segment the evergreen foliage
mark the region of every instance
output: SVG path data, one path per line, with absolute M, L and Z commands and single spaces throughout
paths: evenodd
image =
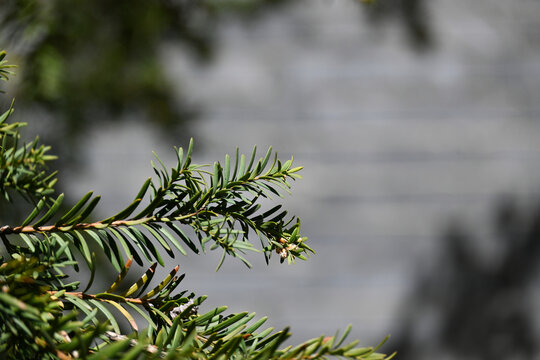
M 350 327 L 341 335 L 313 339 L 296 346 L 281 347 L 290 335 L 288 329 L 277 331 L 262 328 L 266 318 L 256 319 L 254 313 L 226 314 L 226 306 L 202 311 L 204 298 L 178 288 L 185 275 L 178 275 L 178 265 L 163 279 L 153 280 L 157 266 L 165 266 L 163 255 L 173 258 L 176 253 L 222 251 L 219 267 L 227 256 L 236 257 L 249 266 L 243 255 L 248 251 L 261 251 L 268 263 L 276 252 L 280 261 L 306 260 L 309 253 L 313 252 L 300 232 L 300 221 L 278 205 L 265 210 L 261 205 L 261 199 L 279 195 L 290 190 L 289 180 L 298 180 L 301 167 L 293 167 L 292 159 L 281 163 L 271 148 L 258 160 L 255 147 L 250 156 L 236 154 L 210 167 L 192 164 L 193 141 L 186 150 L 176 148 L 177 164 L 169 170 L 157 157 L 153 166 L 156 178 L 145 181 L 133 202 L 120 212 L 102 220 L 93 220 L 100 197 L 89 192 L 71 207 L 65 207 L 63 194 L 55 194 L 56 173 L 48 173 L 47 163 L 54 158 L 37 139 L 29 144 L 19 144 L 19 130 L 24 124 L 6 122 L 14 110 L 10 107 L 1 117 L 0 186 L 6 202 L 14 199 L 9 193 L 17 193 L 35 205 L 27 217 L 15 226 L 2 224 L 0 231 L 1 244 L 0 271 L 0 354 L 3 359 L 319 359 L 330 357 L 377 360 L 390 358 L 375 352 L 377 348 L 357 346 L 358 342 L 344 343 Z M 91 290 L 99 257 L 107 258 L 117 272 L 110 280 L 111 285 L 96 292 Z M 136 282 L 127 284 L 127 274 L 133 262 L 149 268 Z M 4 51 L 0 55 L 0 75 L 5 81 L 10 73 Z M 89 268 L 89 279 L 83 283 L 68 274 L 82 270 Z M 138 314 L 145 320 L 137 322 L 133 314 Z M 130 325 L 128 330 L 121 328 L 124 320 Z M 258 238 L 258 248 L 251 241 L 252 237 Z

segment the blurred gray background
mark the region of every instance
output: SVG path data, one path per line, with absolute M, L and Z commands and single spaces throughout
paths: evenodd
M 420 284 L 439 284 L 450 294 L 459 292 L 460 283 L 444 282 L 444 275 L 453 271 L 441 268 L 450 252 L 444 239 L 457 227 L 469 241 L 467 248 L 482 271 L 492 271 L 503 258 L 504 245 L 492 241 L 500 228 L 493 224 L 506 212 L 529 213 L 540 200 L 540 106 L 540 2 L 535 0 L 502 1 L 492 0 L 463 1 L 439 0 L 428 1 L 421 15 L 429 19 L 432 42 L 426 49 L 413 49 L 402 26 L 395 22 L 374 25 L 353 0 L 306 0 L 296 1 L 248 24 L 231 19 L 224 21 L 217 35 L 217 51 L 212 63 L 202 65 L 186 54 L 173 40 L 159 46 L 159 58 L 169 81 L 181 91 L 178 99 L 191 104 L 203 104 L 203 111 L 189 126 L 188 134 L 196 139 L 194 162 L 211 163 L 239 149 L 248 154 L 255 143 L 263 153 L 270 144 L 284 159 L 294 155 L 295 163 L 305 167 L 302 180 L 294 184 L 293 195 L 280 200 L 302 219 L 302 229 L 317 253 L 309 261 L 287 266 L 275 262 L 266 267 L 261 255 L 250 256 L 255 268 L 250 270 L 230 258 L 219 272 L 213 272 L 218 260 L 214 254 L 175 259 L 187 274 L 184 287 L 209 296 L 208 305 L 230 305 L 230 311 L 251 310 L 270 317 L 269 324 L 278 328 L 291 325 L 295 341 L 324 334 L 330 335 L 352 322 L 352 337 L 372 345 L 391 333 L 393 341 L 384 348 L 388 351 L 416 348 L 416 358 L 488 358 L 459 344 L 441 340 L 445 306 L 454 306 L 421 297 L 432 293 Z M 129 114 L 123 123 L 92 124 L 78 143 L 85 155 L 85 165 L 68 171 L 67 191 L 76 197 L 91 189 L 103 196 L 102 213 L 107 214 L 123 208 L 135 195 L 141 183 L 151 174 L 152 150 L 172 166 L 174 162 L 172 145 L 187 146 L 186 136 L 176 143 L 135 114 Z M 534 341 L 536 333 L 538 273 L 525 285 L 528 308 L 525 317 L 532 322 L 526 329 L 504 325 L 507 331 L 483 344 L 479 338 L 476 347 L 502 346 L 501 359 L 539 358 Z M 464 318 L 464 328 L 453 331 L 486 337 L 484 328 L 468 327 Z M 495 308 L 499 313 L 516 303 L 512 297 L 502 297 Z M 533 341 L 521 346 L 514 338 L 532 335 Z

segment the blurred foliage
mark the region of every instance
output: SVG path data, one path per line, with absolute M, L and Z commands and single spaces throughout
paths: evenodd
M 536 310 L 540 254 L 540 206 L 530 208 L 520 207 L 510 198 L 506 198 L 497 205 L 493 218 L 494 224 L 489 243 L 482 242 L 460 223 L 451 224 L 443 237 L 441 253 L 430 269 L 423 269 L 403 312 L 409 317 L 393 345 L 400 349 L 400 359 L 431 359 L 436 354 L 450 354 L 455 359 L 487 360 L 496 359 L 532 359 L 537 357 L 539 352 Z
M 173 42 L 182 46 L 186 53 L 203 62 L 208 62 L 215 53 L 221 24 L 225 20 L 233 18 L 254 23 L 269 10 L 294 2 L 291 0 L 120 0 L 116 1 L 96 0 L 52 0 L 48 1 L 28 0 L 5 0 L 0 3 L 0 42 L 12 49 L 11 54 L 17 56 L 22 78 L 16 96 L 21 101 L 29 102 L 53 113 L 54 118 L 65 122 L 65 132 L 52 140 L 69 149 L 67 142 L 77 142 L 73 136 L 82 133 L 87 125 L 104 120 L 118 120 L 127 111 L 142 111 L 146 118 L 161 126 L 165 134 L 178 137 L 182 135 L 186 121 L 193 118 L 199 111 L 196 105 L 183 102 L 181 94 L 175 97 L 171 79 L 167 77 L 159 57 L 160 47 L 166 42 Z M 429 44 L 431 39 L 427 24 L 425 7 L 422 0 L 381 1 L 362 6 L 374 20 L 396 19 L 405 24 L 406 31 L 419 47 Z
M 165 73 L 159 57 L 160 46 L 166 41 L 174 41 L 182 45 L 184 50 L 201 61 L 209 61 L 214 53 L 220 21 L 231 16 L 254 19 L 266 10 L 287 2 L 289 0 L 189 0 L 169 1 L 121 0 L 117 1 L 95 0 L 70 1 L 66 0 L 39 1 L 35 0 L 7 0 L 0 3 L 0 41 L 12 48 L 12 56 L 16 55 L 22 78 L 21 85 L 16 94 L 22 100 L 32 102 L 54 113 L 54 117 L 67 123 L 67 134 L 74 135 L 82 133 L 87 125 L 102 120 L 117 120 L 124 112 L 140 110 L 150 119 L 166 130 L 165 134 L 176 135 L 181 133 L 183 123 L 194 115 L 195 109 L 179 101 L 172 90 L 172 83 Z

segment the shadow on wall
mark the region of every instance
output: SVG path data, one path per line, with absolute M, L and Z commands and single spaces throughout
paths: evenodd
M 403 25 L 409 43 L 416 51 L 425 51 L 430 49 L 434 46 L 435 40 L 426 2 L 423 0 L 395 0 L 391 1 L 377 1 L 367 8 L 367 13 L 371 21 L 376 24 L 380 24 L 390 20 L 396 21 Z
M 466 229 L 458 223 L 451 225 L 443 236 L 441 250 L 436 262 L 422 272 L 404 310 L 406 321 L 391 347 L 399 349 L 399 358 L 403 360 L 440 358 L 444 354 L 456 359 L 531 359 L 538 354 L 536 321 L 534 317 L 537 288 L 538 266 L 540 259 L 540 203 L 534 209 L 524 209 L 517 206 L 515 200 L 504 198 L 494 210 L 494 230 L 489 242 L 483 245 Z

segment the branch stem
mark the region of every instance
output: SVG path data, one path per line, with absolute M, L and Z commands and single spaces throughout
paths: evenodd
M 89 299 L 93 299 L 99 301 L 109 301 L 112 299 L 108 297 L 89 294 L 82 292 L 63 292 L 63 294 L 70 295 L 84 300 Z M 131 298 L 114 295 L 110 295 L 114 297 L 114 301 L 120 302 L 131 303 L 141 305 L 149 305 L 152 301 L 147 299 L 137 298 Z M 59 291 L 48 291 L 49 295 L 55 296 Z
M 41 233 L 66 232 L 75 230 L 96 229 L 104 229 L 112 227 L 130 226 L 139 224 L 155 222 L 162 222 L 181 221 L 197 215 L 201 212 L 199 211 L 173 218 L 163 217 L 158 218 L 154 216 L 133 220 L 117 220 L 110 223 L 105 223 L 101 221 L 90 223 L 81 223 L 73 225 L 50 225 L 34 227 L 33 225 L 12 227 L 7 225 L 0 227 L 0 234 L 6 235 L 13 234 L 18 234 L 22 233 L 26 234 L 33 233 Z

